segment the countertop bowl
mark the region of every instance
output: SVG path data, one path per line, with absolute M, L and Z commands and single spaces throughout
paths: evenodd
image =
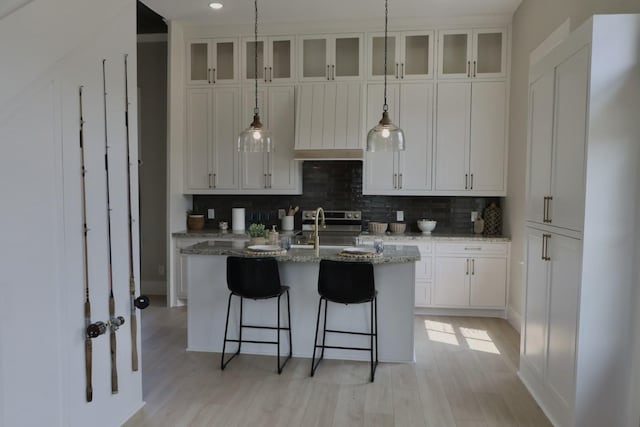
M 390 223 L 389 226 L 391 233 L 396 234 L 400 234 L 405 232 L 406 228 L 406 224 L 404 223 Z
M 418 228 L 422 231 L 423 234 L 429 234 L 435 229 L 437 222 L 437 221 L 430 220 L 424 219 L 422 219 L 417 221 Z
M 370 233 L 377 234 L 383 234 L 386 232 L 388 225 L 387 223 L 373 222 L 369 222 L 368 225 L 368 229 Z

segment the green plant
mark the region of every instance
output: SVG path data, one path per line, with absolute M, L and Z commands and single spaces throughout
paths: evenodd
M 256 223 L 249 225 L 248 232 L 249 236 L 253 238 L 260 237 L 267 237 L 268 233 L 266 229 L 264 224 L 254 224 Z

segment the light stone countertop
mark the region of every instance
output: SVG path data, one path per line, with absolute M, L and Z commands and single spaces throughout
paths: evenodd
M 181 238 L 201 238 L 214 239 L 237 240 L 249 240 L 249 237 L 247 233 L 235 233 L 231 230 L 226 231 L 222 231 L 218 229 L 208 228 L 200 230 L 185 230 L 172 233 L 172 237 Z M 279 231 L 281 237 L 288 236 L 292 236 L 299 231 Z
M 420 254 L 416 246 L 401 246 L 387 245 L 384 249 L 384 253 L 382 257 L 359 259 L 341 256 L 338 254 L 341 249 L 336 247 L 320 247 L 320 257 L 315 255 L 314 249 L 292 248 L 284 255 L 274 256 L 278 261 L 283 262 L 306 263 L 318 263 L 322 259 L 344 261 L 355 261 L 370 262 L 374 264 L 397 263 L 406 263 L 420 261 Z M 247 255 L 244 251 L 245 242 L 239 241 L 230 241 L 210 240 L 189 246 L 180 250 L 181 254 L 190 255 L 245 256 L 250 257 L 253 255 Z

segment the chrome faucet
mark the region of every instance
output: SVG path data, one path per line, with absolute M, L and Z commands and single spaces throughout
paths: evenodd
M 319 226 L 318 221 L 321 212 L 322 214 L 322 218 L 321 227 L 326 228 L 324 211 L 322 207 L 318 207 L 315 212 L 314 217 L 314 247 L 316 256 L 319 256 Z

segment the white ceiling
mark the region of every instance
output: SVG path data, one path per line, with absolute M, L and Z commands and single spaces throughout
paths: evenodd
M 261 23 L 299 23 L 304 22 L 370 20 L 384 17 L 384 0 L 258 0 L 259 18 Z M 429 20 L 440 17 L 450 17 L 484 15 L 512 15 L 522 0 L 389 0 L 389 13 L 390 19 L 412 18 Z M 208 7 L 209 0 L 141 0 L 149 7 L 168 20 L 176 20 L 187 21 L 194 24 L 224 25 L 245 24 L 253 22 L 253 0 L 218 0 L 225 6 L 219 11 L 214 11 Z

